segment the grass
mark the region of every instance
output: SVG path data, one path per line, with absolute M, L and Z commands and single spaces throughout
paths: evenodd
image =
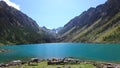
M 74 27 L 72 28 L 63 34 L 61 37 L 63 37 L 67 35 L 77 27 Z
M 37 64 L 39 65 L 36 66 L 28 66 L 27 64 L 20 66 L 22 67 L 18 66 L 12 66 L 8 68 L 59 68 L 57 67 L 64 68 L 70 68 L 68 67 L 73 68 L 97 68 L 91 64 L 82 63 L 78 64 L 70 65 L 71 64 L 63 65 L 47 65 L 47 63 L 48 62 L 44 61 Z
M 119 35 L 119 31 L 116 31 L 116 30 L 120 25 L 119 24 L 120 20 L 119 22 L 120 16 L 120 12 L 118 13 L 113 17 L 109 20 L 107 21 L 102 20 L 104 21 L 101 20 L 103 19 L 99 19 L 90 26 L 89 27 L 85 29 L 81 32 L 80 33 L 75 35 L 74 33 L 74 37 L 73 35 L 71 40 L 70 38 L 70 41 L 81 42 L 92 42 L 97 43 L 95 42 L 102 43 L 119 43 L 119 37 L 118 39 Z M 117 32 L 118 37 L 115 36 L 115 32 Z M 116 26 L 117 25 L 119 26 Z
M 117 22 L 119 23 L 115 25 L 110 27 L 108 30 L 103 33 L 102 32 L 100 36 L 99 34 L 99 37 L 93 42 L 105 42 L 103 39 L 103 38 L 107 37 L 109 37 L 111 35 L 115 36 L 116 35 L 112 33 L 116 32 L 119 33 L 119 31 L 117 31 L 118 27 L 120 27 L 119 22 L 119 20 L 117 21 L 118 18 L 120 18 L 120 12 L 117 14 L 109 21 L 107 23 L 101 27 L 101 29 L 105 28 L 107 26 L 114 21 L 116 21 L 113 23 Z M 112 42 L 116 41 L 114 42 L 119 42 L 119 40 L 114 40 L 118 38 L 112 38 L 114 39 L 108 38 L 106 40 L 106 42 Z M 118 37 L 119 37 L 119 36 L 118 35 Z M 109 41 L 110 40 L 112 41 Z
M 75 40 L 80 38 L 86 34 L 88 33 L 86 32 L 93 30 L 94 26 L 95 26 L 102 20 L 100 19 L 98 20 L 92 25 L 84 30 L 74 37 L 73 38 L 72 40 Z

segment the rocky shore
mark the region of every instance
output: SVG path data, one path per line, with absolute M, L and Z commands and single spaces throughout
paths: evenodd
M 80 67 L 80 66 L 80 65 L 84 64 L 85 65 L 90 65 L 94 67 L 92 68 L 120 68 L 120 64 L 119 63 L 115 63 L 103 62 L 89 61 L 82 60 L 68 57 L 62 59 L 58 58 L 44 59 L 32 58 L 29 60 L 28 61 L 14 60 L 10 62 L 6 63 L 2 63 L 0 64 L 0 68 L 10 68 L 8 67 L 13 68 L 25 68 L 25 66 L 30 66 L 26 68 L 31 68 L 31 66 L 36 66 L 33 68 L 38 68 L 36 67 L 42 68 L 39 66 L 46 64 L 46 67 L 45 68 L 47 67 L 48 68 L 50 67 L 48 66 L 51 66 L 52 64 L 53 68 L 55 67 L 53 66 L 57 66 L 57 68 L 73 68 L 73 66 L 74 66 L 82 68 L 85 68 L 84 67 Z M 89 67 L 85 67 L 86 68 L 90 68 Z M 42 63 L 44 64 L 39 64 Z
M 0 53 L 4 52 L 8 52 L 10 50 L 4 49 L 0 49 Z

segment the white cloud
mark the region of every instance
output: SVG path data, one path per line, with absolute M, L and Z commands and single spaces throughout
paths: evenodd
M 13 7 L 19 10 L 20 10 L 20 6 L 14 3 L 9 0 L 3 0 L 1 1 L 5 1 L 8 5 Z

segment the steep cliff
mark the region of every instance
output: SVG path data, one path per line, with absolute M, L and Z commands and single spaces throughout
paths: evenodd
M 104 43 L 120 43 L 120 0 L 109 0 L 104 4 L 102 4 L 98 6 L 95 8 L 92 7 L 78 16 L 77 16 L 71 20 L 63 27 L 61 31 L 59 31 L 60 36 L 59 37 L 59 41 L 64 42 L 87 42 Z
M 15 44 L 19 44 L 34 43 L 40 43 L 51 42 L 49 36 L 47 35 L 46 34 L 44 30 L 42 30 L 42 28 L 38 26 L 38 24 L 32 19 L 20 11 L 14 8 L 7 5 L 4 1 L 0 1 L 0 45 Z

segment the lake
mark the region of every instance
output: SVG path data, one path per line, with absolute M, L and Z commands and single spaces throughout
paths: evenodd
M 120 62 L 120 44 L 96 44 L 80 43 L 49 43 L 47 44 L 34 44 L 22 45 L 6 46 L 0 46 L 1 49 L 7 49 L 11 51 L 8 52 L 0 53 L 0 62 L 6 62 L 14 60 L 27 60 L 31 58 L 36 57 L 41 59 L 45 59 L 55 57 L 60 58 L 69 57 L 73 57 L 78 58 L 84 60 L 90 60 L 105 61 L 116 62 Z

